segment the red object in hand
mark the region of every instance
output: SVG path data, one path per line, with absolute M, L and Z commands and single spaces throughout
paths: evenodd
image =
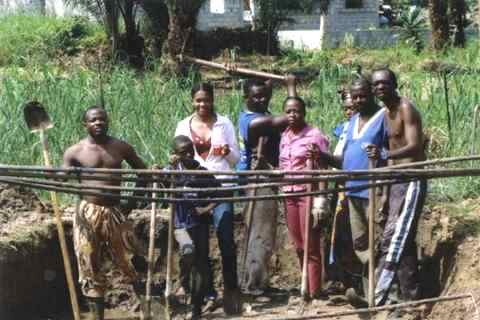
M 228 145 L 222 145 L 224 146 L 215 145 L 217 146 L 213 146 L 212 154 L 215 156 L 224 156 L 228 155 L 229 151 L 229 149 Z

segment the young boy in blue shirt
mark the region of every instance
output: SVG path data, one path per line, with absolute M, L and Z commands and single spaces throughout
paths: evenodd
M 186 293 L 191 293 L 192 311 L 192 319 L 199 319 L 201 314 L 203 302 L 207 291 L 209 271 L 208 267 L 209 259 L 209 222 L 208 217 L 216 203 L 194 202 L 176 202 L 175 207 L 175 238 L 179 245 L 180 258 L 179 263 L 181 285 Z M 194 158 L 194 150 L 192 141 L 187 136 L 178 136 L 174 138 L 173 153 L 170 159 L 171 164 L 165 169 L 174 170 L 205 170 Z M 175 188 L 197 188 L 218 187 L 219 184 L 213 175 L 175 175 L 174 180 Z M 190 199 L 199 199 L 211 197 L 213 193 L 203 192 L 189 192 L 177 194 L 177 198 Z

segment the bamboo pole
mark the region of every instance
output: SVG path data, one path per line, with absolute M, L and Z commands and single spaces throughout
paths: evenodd
M 359 180 L 384 179 L 395 180 L 447 178 L 449 177 L 472 176 L 476 176 L 480 175 L 480 168 L 462 168 L 460 169 L 423 169 L 397 170 L 388 172 L 382 171 L 367 171 L 367 174 L 360 175 L 355 173 L 343 174 L 335 176 L 320 176 L 313 178 L 284 178 L 278 179 L 274 178 L 268 179 L 262 179 L 259 181 L 272 180 L 278 182 L 253 185 L 228 187 L 208 188 L 201 189 L 197 188 L 180 189 L 170 188 L 137 188 L 116 186 L 94 185 L 76 184 L 45 180 L 0 178 L 0 180 L 9 183 L 23 184 L 27 186 L 46 186 L 59 187 L 59 189 L 54 188 L 50 190 L 63 191 L 61 187 L 66 187 L 65 192 L 69 188 L 73 190 L 98 190 L 115 192 L 126 191 L 163 192 L 180 193 L 198 191 L 207 191 L 211 192 L 240 190 L 258 188 L 268 188 L 285 184 L 300 184 L 324 181 L 342 181 L 354 179 Z M 308 174 L 310 171 L 303 171 L 303 174 Z M 109 196 L 113 194 L 100 193 Z M 259 179 L 251 180 L 246 180 L 251 182 Z
M 460 294 L 458 295 L 444 296 L 436 298 L 431 298 L 397 304 L 387 305 L 378 307 L 357 309 L 356 310 L 337 312 L 333 312 L 315 315 L 308 316 L 288 317 L 282 317 L 283 319 L 288 320 L 311 320 L 318 319 L 335 318 L 356 315 L 367 315 L 373 313 L 377 313 L 382 311 L 386 311 L 398 309 L 403 309 L 412 307 L 424 304 L 428 304 L 442 302 L 460 300 L 469 298 L 473 298 L 471 294 Z
M 161 198 L 156 198 L 157 202 L 173 203 L 184 202 L 198 202 L 202 203 L 219 202 L 240 202 L 257 200 L 272 200 L 319 195 L 340 192 L 351 191 L 368 188 L 374 186 L 381 186 L 407 182 L 415 179 L 406 179 L 408 180 L 394 181 L 386 181 L 373 184 L 366 184 L 361 186 L 336 188 L 309 192 L 287 193 L 281 193 L 274 195 L 257 196 L 227 197 L 221 197 L 198 199 L 189 199 Z M 0 183 L 6 183 L 16 185 L 41 189 L 51 191 L 55 191 L 79 195 L 86 195 L 108 197 L 118 199 L 133 199 L 143 201 L 148 200 L 145 197 L 116 194 L 91 191 L 79 190 L 68 188 L 54 187 L 45 185 L 38 183 L 25 183 L 20 180 L 10 179 L 0 179 Z
M 275 74 L 266 72 L 253 70 L 245 68 L 239 68 L 235 67 L 231 68 L 227 67 L 225 64 L 217 63 L 206 60 L 196 58 L 187 56 L 179 55 L 180 60 L 181 60 L 209 67 L 222 70 L 233 73 L 242 74 L 250 76 L 285 81 L 285 77 L 280 75 Z
M 71 168 L 36 166 L 12 165 L 0 165 L 0 176 L 9 171 L 24 171 L 29 172 L 34 171 L 38 171 L 50 173 L 60 172 L 65 174 L 71 174 L 70 176 L 66 175 L 51 176 L 55 178 L 62 179 L 70 178 L 77 179 L 80 177 L 85 181 L 93 177 L 83 176 L 86 174 L 120 174 L 153 175 L 160 176 L 183 175 L 187 174 L 192 175 L 225 175 L 236 176 L 263 175 L 268 176 L 303 175 L 306 171 L 259 170 L 248 170 L 242 171 L 220 170 L 215 171 L 197 170 L 163 170 L 141 169 L 116 169 L 71 167 Z M 462 156 L 429 160 L 389 166 L 374 169 L 373 172 L 388 172 L 394 169 L 404 169 L 442 164 L 452 163 L 466 161 L 480 160 L 480 155 L 469 155 Z M 352 171 L 338 170 L 313 170 L 307 174 L 318 175 L 332 175 L 346 173 L 360 173 L 371 172 L 366 170 L 356 170 Z M 114 180 L 119 177 L 110 177 L 103 178 Z
M 272 177 L 260 178 L 252 177 L 242 179 L 242 181 L 261 183 L 274 183 L 272 182 L 293 184 L 298 183 L 305 183 L 319 181 L 342 181 L 354 179 L 359 180 L 370 180 L 373 176 L 377 179 L 408 178 L 433 178 L 463 176 L 479 176 L 480 168 L 456 168 L 452 169 L 448 168 L 434 169 L 402 169 L 398 169 L 345 171 L 328 171 L 310 170 L 296 171 L 296 175 L 317 175 L 313 178 L 297 177 L 284 177 L 291 174 L 287 171 L 283 172 L 279 177 Z M 9 171 L 9 172 L 0 173 L 0 176 L 27 177 L 35 178 L 36 177 L 65 180 L 65 176 L 58 174 L 38 174 L 22 173 Z M 160 180 L 156 178 L 150 178 L 130 179 L 125 178 L 116 180 L 115 177 L 89 177 L 85 179 L 82 176 L 82 180 L 132 181 L 154 182 L 165 181 L 171 181 L 167 179 Z M 113 190 L 130 191 L 134 190 L 133 188 L 129 189 L 124 187 L 87 185 L 81 184 L 81 188 Z M 240 178 L 236 177 L 229 179 L 220 179 L 221 182 L 239 182 Z M 172 189 L 159 189 L 158 191 L 169 191 Z M 58 185 L 63 185 L 59 182 L 49 182 Z M 240 189 L 249 187 L 243 186 L 234 187 Z M 211 175 L 219 174 L 218 172 L 212 171 Z M 182 174 L 187 175 L 191 174 L 189 171 Z M 144 191 L 151 191 L 152 189 L 145 188 Z M 182 191 L 173 191 L 177 193 Z

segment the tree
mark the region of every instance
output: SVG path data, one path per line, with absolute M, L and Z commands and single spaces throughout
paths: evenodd
M 180 54 L 189 54 L 193 55 L 194 51 L 194 35 L 196 27 L 197 17 L 200 9 L 206 0 L 165 0 L 165 3 L 168 9 L 169 19 L 169 30 L 166 45 L 166 50 L 170 59 L 169 65 L 176 74 L 184 74 L 186 70 L 182 64 L 178 61 L 177 56 Z
M 453 26 L 453 42 L 454 46 L 459 47 L 465 47 L 466 42 L 465 29 L 467 25 L 467 5 L 465 0 L 450 0 L 450 14 L 451 22 Z
M 320 31 L 319 48 L 321 51 L 324 47 L 325 29 L 326 15 L 327 17 L 330 1 L 331 0 L 320 0 Z
M 321 15 L 321 30 L 324 25 L 324 19 L 328 9 L 329 0 L 301 0 L 297 1 L 285 0 L 254 0 L 254 10 L 255 14 L 253 17 L 254 22 L 252 24 L 255 28 L 266 32 L 268 36 L 268 46 L 267 44 L 268 54 L 271 52 L 272 39 L 276 39 L 278 30 L 283 23 L 291 21 L 288 17 L 290 13 L 300 11 L 304 13 L 311 13 L 317 3 L 320 7 Z
M 168 35 L 168 29 L 169 19 L 168 10 L 164 2 L 159 0 L 143 0 L 139 3 L 145 12 L 147 18 L 144 25 L 144 33 L 146 38 L 150 37 L 152 40 L 152 52 L 153 56 L 157 58 L 161 57 L 163 50 L 163 45 Z
M 449 39 L 449 24 L 447 12 L 448 6 L 448 2 L 445 0 L 429 0 L 429 4 L 430 20 L 432 32 L 432 39 L 431 46 L 436 50 L 443 50 L 448 43 Z
M 115 59 L 119 58 L 123 61 L 127 62 L 139 68 L 143 67 L 144 62 L 143 51 L 143 39 L 140 35 L 140 29 L 137 23 L 136 13 L 138 7 L 138 3 L 132 0 L 66 0 L 67 5 L 80 8 L 92 14 L 96 19 L 104 24 L 107 34 L 111 40 L 112 55 Z M 121 35 L 119 22 L 120 16 L 123 20 L 123 24 L 125 28 L 125 33 Z

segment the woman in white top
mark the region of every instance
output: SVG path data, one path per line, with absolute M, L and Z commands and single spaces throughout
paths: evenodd
M 175 136 L 182 135 L 189 137 L 193 141 L 195 152 L 195 158 L 201 165 L 209 170 L 233 170 L 239 159 L 239 149 L 235 131 L 232 122 L 227 118 L 215 112 L 214 107 L 214 94 L 213 87 L 208 83 L 201 83 L 194 86 L 191 91 L 194 110 L 193 114 L 179 122 L 176 129 Z M 222 265 L 224 284 L 224 309 L 227 314 L 240 313 L 236 255 L 236 248 L 233 235 L 233 203 L 227 202 L 216 205 L 212 215 L 214 225 L 222 258 Z M 216 293 L 213 287 L 213 276 L 210 270 L 210 287 L 206 294 L 215 300 Z M 220 196 L 228 196 L 229 194 L 223 194 Z M 216 177 L 221 179 L 222 175 Z

